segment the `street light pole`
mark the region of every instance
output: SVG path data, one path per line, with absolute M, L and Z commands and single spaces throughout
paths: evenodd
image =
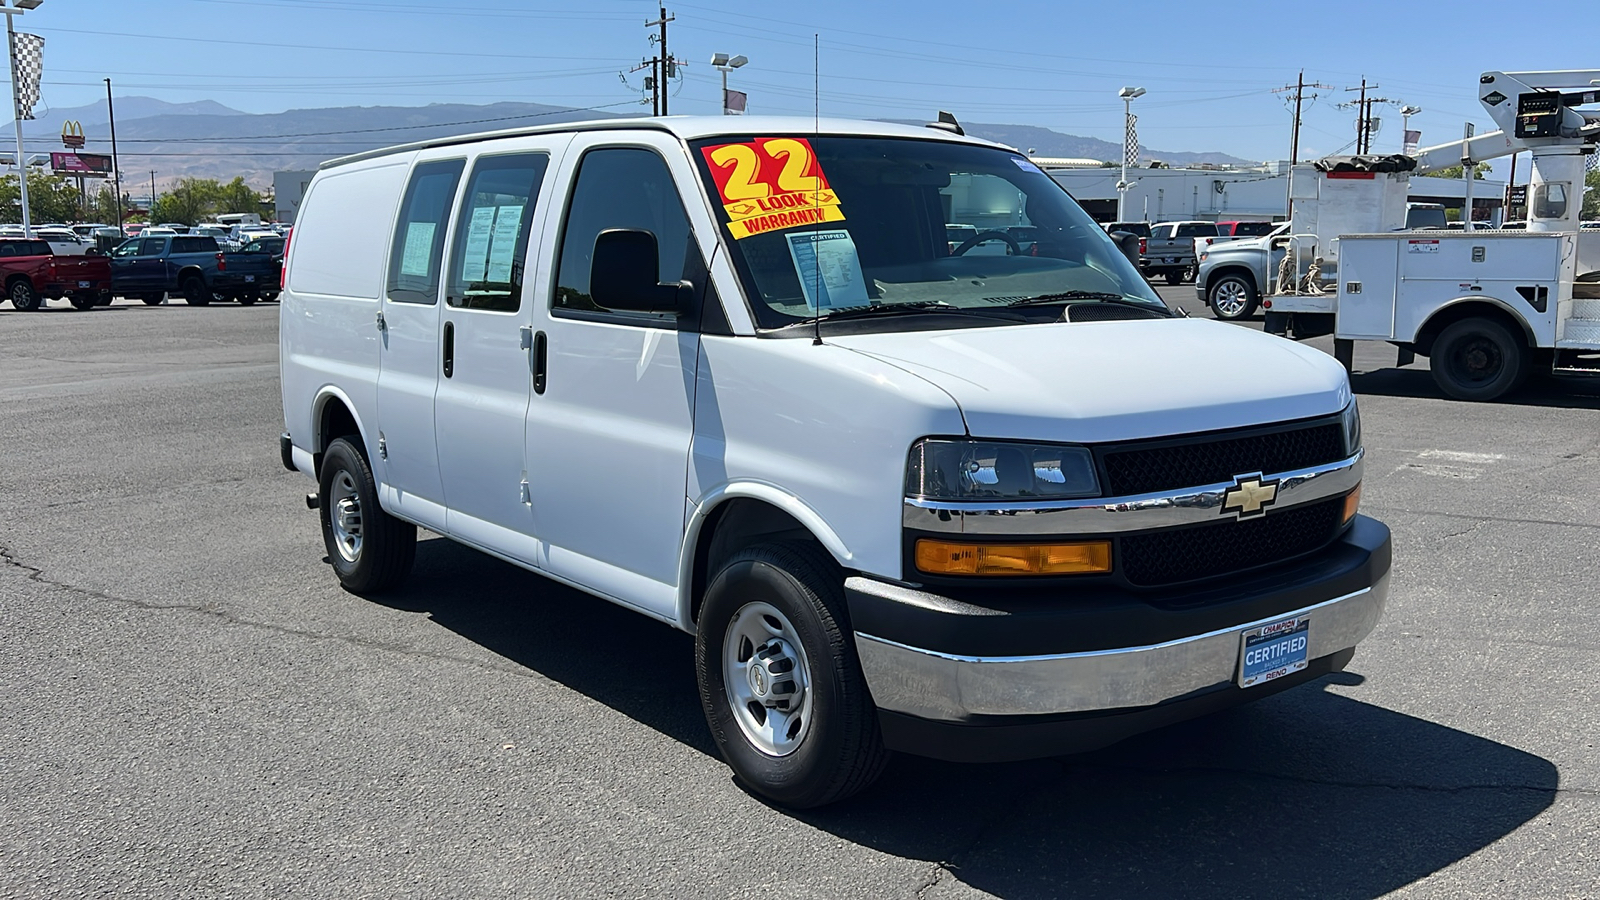
M 1143 95 L 1147 91 L 1142 87 L 1123 87 L 1117 95 L 1124 100 L 1125 107 L 1124 128 L 1124 145 L 1120 179 L 1116 187 L 1119 195 L 1117 217 L 1119 222 L 1127 221 L 1126 210 L 1127 193 L 1131 186 L 1129 182 L 1129 160 L 1134 148 L 1129 146 L 1134 139 L 1131 133 L 1131 100 Z
M 0 14 L 6 15 L 8 42 L 8 52 L 13 99 L 14 124 L 22 224 L 25 237 L 32 238 L 27 182 L 27 163 L 24 153 L 23 133 L 21 123 L 20 95 L 15 50 L 15 34 L 13 22 L 15 16 L 24 14 L 27 9 L 37 8 L 40 3 L 35 0 L 17 0 L 17 7 L 0 5 Z
M 106 77 L 108 107 L 112 152 L 115 207 L 118 221 L 117 228 L 119 232 L 118 239 L 123 237 L 124 216 L 122 209 L 122 193 L 120 187 L 120 171 L 116 140 L 114 108 L 111 79 Z
M 711 62 L 712 66 L 720 71 L 722 87 L 722 112 L 724 116 L 733 114 L 728 104 L 728 72 L 746 65 L 749 61 L 744 55 L 730 56 L 724 53 L 714 53 Z

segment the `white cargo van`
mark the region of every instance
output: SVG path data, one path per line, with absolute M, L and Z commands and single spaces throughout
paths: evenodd
M 1357 514 L 1363 454 L 1357 412 L 1343 368 L 1325 355 L 1274 337 L 1173 313 L 1069 194 L 1016 151 L 944 131 L 862 122 L 719 117 L 612 121 L 436 140 L 324 163 L 307 190 L 289 252 L 280 323 L 285 465 L 312 478 L 329 557 L 342 584 L 358 594 L 396 587 L 408 574 L 418 525 L 694 634 L 701 698 L 714 739 L 739 779 L 777 802 L 800 808 L 834 801 L 871 783 L 892 749 L 954 760 L 1012 759 L 1097 748 L 1142 731 L 1262 696 L 1342 668 L 1378 620 L 1387 595 L 1390 541 L 1384 525 Z

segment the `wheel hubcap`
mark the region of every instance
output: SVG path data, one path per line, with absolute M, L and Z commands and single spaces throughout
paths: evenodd
M 763 602 L 746 603 L 735 615 L 724 637 L 723 678 L 728 701 L 741 731 L 756 748 L 771 756 L 785 756 L 797 749 L 810 730 L 810 666 L 792 623 L 776 608 Z
M 1498 375 L 1503 365 L 1503 361 L 1499 348 L 1491 341 L 1480 338 L 1465 343 L 1458 352 L 1457 357 L 1458 369 L 1467 380 L 1474 382 L 1483 382 L 1491 380 Z
M 348 471 L 339 471 L 331 482 L 329 493 L 329 519 L 338 552 L 346 562 L 354 563 L 359 559 L 363 542 L 363 527 L 361 505 L 354 480 Z
M 1244 286 L 1234 281 L 1227 281 L 1218 286 L 1213 292 L 1212 303 L 1214 309 L 1227 316 L 1235 316 L 1241 313 L 1247 303 L 1247 294 Z

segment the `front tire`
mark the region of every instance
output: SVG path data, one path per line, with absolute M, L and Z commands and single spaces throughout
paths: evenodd
M 1182 284 L 1185 279 L 1186 270 L 1168 270 L 1165 274 L 1165 280 L 1167 285 L 1172 286 L 1177 286 Z
M 319 515 L 328 556 L 342 585 L 353 593 L 362 594 L 378 593 L 397 585 L 405 579 L 414 564 L 417 527 L 388 515 L 378 502 L 375 480 L 364 454 L 348 439 L 341 438 L 332 442 L 324 456 L 319 481 Z
M 1216 318 L 1227 321 L 1235 321 L 1247 318 L 1255 312 L 1259 301 L 1255 286 L 1241 275 L 1229 274 L 1221 277 L 1211 284 L 1207 292 L 1208 302 Z
M 1444 329 L 1434 343 L 1430 355 L 1430 371 L 1437 385 L 1446 395 L 1455 399 L 1482 402 L 1497 399 L 1519 386 L 1527 375 L 1529 354 L 1523 341 L 1500 323 L 1488 318 L 1474 317 L 1455 322 Z
M 139 298 L 146 306 L 153 306 L 160 305 L 165 299 L 165 295 L 161 293 L 149 293 L 140 295 Z
M 832 803 L 863 790 L 879 776 L 888 759 L 879 731 L 876 711 L 860 668 L 846 617 L 842 575 L 831 558 L 810 544 L 774 543 L 754 546 L 735 554 L 716 574 L 707 590 L 696 636 L 696 668 L 703 708 L 714 740 L 739 781 L 753 791 L 789 808 L 810 808 Z
M 246 292 L 238 295 L 236 299 L 239 304 L 243 306 L 247 306 L 255 304 L 259 299 L 259 295 L 254 292 Z
M 77 292 L 70 295 L 69 300 L 70 304 L 76 309 L 82 311 L 91 309 L 99 304 L 99 295 L 92 293 Z
M 42 302 L 41 297 L 30 282 L 25 279 L 19 279 L 10 288 L 8 295 L 14 307 L 20 311 L 32 311 L 38 309 Z

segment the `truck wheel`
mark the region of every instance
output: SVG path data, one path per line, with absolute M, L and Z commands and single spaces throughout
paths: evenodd
M 182 293 L 186 304 L 193 306 L 204 306 L 210 303 L 212 299 L 212 294 L 209 290 L 200 276 L 190 275 L 181 285 Z
M 1165 280 L 1167 285 L 1172 286 L 1182 285 L 1187 270 L 1177 269 L 1165 271 Z
M 1208 291 L 1208 303 L 1217 319 L 1232 321 L 1243 319 L 1253 314 L 1257 308 L 1258 300 L 1256 289 L 1245 277 L 1234 274 L 1229 274 L 1221 277 L 1211 284 Z
M 145 305 L 152 306 L 160 305 L 165 298 L 164 294 L 159 293 L 151 294 L 139 294 L 139 298 Z
M 69 295 L 69 301 L 73 308 L 81 311 L 91 309 L 100 303 L 98 295 L 91 293 L 77 292 Z
M 707 590 L 696 637 L 696 667 L 702 703 L 713 738 L 739 781 L 751 790 L 789 808 L 809 808 L 835 802 L 868 787 L 879 775 L 888 759 L 877 724 L 877 713 L 861 671 L 846 619 L 841 575 L 827 554 L 808 544 L 768 543 L 741 550 L 714 576 Z
M 1430 355 L 1430 369 L 1435 382 L 1446 395 L 1455 399 L 1473 401 L 1488 401 L 1496 399 L 1517 387 L 1527 375 L 1529 353 L 1520 337 L 1492 319 L 1475 317 L 1461 320 L 1446 327 L 1435 341 Z
M 14 307 L 20 311 L 32 311 L 38 309 L 42 302 L 41 298 L 30 282 L 25 279 L 20 279 L 11 286 L 9 293 L 9 297 Z
M 323 458 L 319 488 L 319 515 L 328 556 L 341 583 L 347 590 L 359 594 L 377 593 L 398 585 L 409 573 L 415 559 L 416 527 L 386 514 L 378 502 L 375 481 L 366 458 L 349 440 L 341 438 L 332 442 Z
M 97 305 L 102 306 L 111 306 L 114 299 L 114 294 L 110 291 L 102 291 L 98 296 L 97 301 Z
M 254 292 L 248 292 L 237 295 L 237 299 L 238 303 L 245 306 L 252 305 L 259 300 L 258 294 Z

